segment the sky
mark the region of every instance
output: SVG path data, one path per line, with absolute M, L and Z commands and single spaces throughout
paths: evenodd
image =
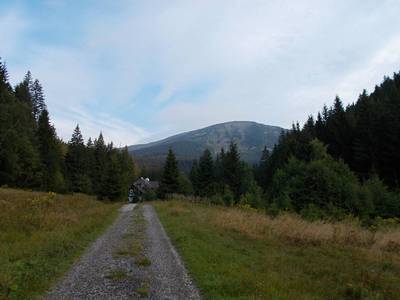
M 75 0 L 0 0 L 0 56 L 7 64 L 12 84 L 20 82 L 28 69 L 42 83 L 51 118 L 60 137 L 68 141 L 76 124 L 80 125 L 84 138 L 97 137 L 101 130 L 106 140 L 120 146 L 153 141 L 173 134 L 227 121 L 244 120 L 289 128 L 293 121 L 303 122 L 310 113 L 314 115 L 326 104 L 330 105 L 337 94 L 345 104 L 354 102 L 364 88 L 369 92 L 386 77 L 400 70 L 400 0 L 262 0 L 209 0 L 193 1 Z

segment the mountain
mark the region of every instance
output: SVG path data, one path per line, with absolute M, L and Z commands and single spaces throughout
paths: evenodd
M 270 149 L 277 143 L 280 135 L 284 129 L 280 127 L 267 125 L 248 121 L 233 121 L 214 125 L 200 129 L 179 134 L 151 143 L 129 146 L 128 150 L 139 164 L 151 168 L 163 163 L 169 148 L 172 148 L 175 153 L 177 158 L 181 165 L 190 164 L 194 159 L 198 159 L 206 147 L 215 155 L 223 148 L 227 149 L 231 141 L 237 142 L 242 159 L 250 163 L 257 162 L 260 158 L 262 149 L 266 146 Z

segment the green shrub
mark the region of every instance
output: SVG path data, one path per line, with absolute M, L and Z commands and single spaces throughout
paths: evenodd
M 210 199 L 209 197 L 209 201 L 211 204 L 218 205 L 225 205 L 223 197 L 221 195 L 217 194 L 218 195 L 213 195 Z
M 224 189 L 224 193 L 222 194 L 216 194 L 207 199 L 210 204 L 219 205 L 232 206 L 234 203 L 234 195 L 227 186 Z
M 272 203 L 267 207 L 266 211 L 267 215 L 272 216 L 270 217 L 275 217 L 279 215 L 280 210 L 276 204 L 277 203 Z
M 222 196 L 223 202 L 225 205 L 226 206 L 232 206 L 234 204 L 235 198 L 233 192 L 228 188 L 226 188 L 223 195 Z
M 240 197 L 240 202 L 239 200 L 240 205 L 248 205 L 254 208 L 260 208 L 265 205 L 263 205 L 263 195 L 262 190 L 258 185 L 254 184 L 255 185 L 252 185 L 249 191 Z
M 156 191 L 152 190 L 148 191 L 144 196 L 144 200 L 147 201 L 152 201 L 157 199 L 157 195 Z
M 379 216 L 383 218 L 400 217 L 400 197 L 399 195 L 389 191 L 385 185 L 377 176 L 373 176 L 363 184 L 362 188 L 360 193 L 364 199 L 364 205 L 367 204 L 369 208 L 367 212 L 374 217 Z
M 312 203 L 311 203 L 307 205 L 307 206 L 300 210 L 300 213 L 303 218 L 311 221 L 315 221 L 320 219 L 324 219 L 326 216 L 326 212 L 319 207 Z
M 400 218 L 395 218 L 397 217 L 384 219 L 380 217 L 378 217 L 374 220 L 376 221 L 375 223 L 378 229 L 385 229 L 398 228 L 400 224 Z
M 194 193 L 193 189 L 192 184 L 188 177 L 182 172 L 179 173 L 178 181 L 179 187 L 178 189 L 179 193 L 186 195 L 190 195 Z
M 349 213 L 353 213 L 357 205 L 359 186 L 358 179 L 342 161 L 337 161 L 327 154 L 326 149 L 319 141 L 315 140 L 310 143 L 312 151 L 311 162 L 302 161 L 295 158 L 290 158 L 286 165 L 277 171 L 273 178 L 273 182 L 271 190 L 274 201 L 278 208 L 287 210 L 292 208 L 312 218 L 316 217 L 321 214 L 315 208 L 321 209 L 332 215 L 343 216 L 345 212 Z

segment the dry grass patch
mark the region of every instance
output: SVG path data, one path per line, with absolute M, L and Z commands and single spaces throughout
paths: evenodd
M 319 221 L 311 222 L 303 219 L 299 216 L 292 214 L 284 214 L 273 218 L 255 210 L 248 210 L 236 208 L 215 208 L 215 213 L 210 216 L 210 222 L 216 226 L 232 230 L 254 239 L 262 239 L 269 235 L 273 235 L 289 242 L 321 245 L 319 244 L 329 244 L 345 246 L 355 246 L 376 251 L 383 251 L 400 252 L 400 228 L 374 231 L 364 228 L 349 221 L 344 221 L 335 223 L 323 221 Z

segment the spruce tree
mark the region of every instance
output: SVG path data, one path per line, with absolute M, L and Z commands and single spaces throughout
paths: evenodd
M 132 157 L 129 153 L 128 148 L 126 145 L 124 148 L 118 151 L 118 158 L 120 167 L 121 177 L 121 181 L 122 194 L 126 194 L 130 186 L 134 180 L 136 176 L 136 168 Z
M 17 131 L 13 127 L 13 123 L 15 120 L 15 109 L 17 105 L 16 100 L 10 88 L 10 85 L 8 81 L 8 72 L 5 64 L 0 59 L 0 134 L 0 185 L 14 185 L 19 170 L 18 157 L 15 142 L 18 137 Z
M 33 83 L 31 87 L 32 101 L 32 109 L 35 120 L 39 120 L 38 119 L 42 111 L 47 109 L 45 102 L 45 100 L 42 87 L 38 79 L 36 79 Z
M 236 203 L 239 199 L 242 187 L 242 165 L 240 159 L 240 155 L 238 151 L 236 143 L 231 142 L 229 149 L 225 156 L 224 163 L 224 174 L 227 183 L 230 189 L 233 193 L 235 197 Z
M 217 155 L 215 161 L 214 167 L 215 187 L 215 192 L 218 193 L 222 194 L 224 192 L 224 188 L 226 183 L 226 178 L 224 175 L 224 169 L 225 159 L 226 157 L 224 148 L 221 148 L 220 152 Z
M 18 99 L 23 102 L 27 104 L 32 111 L 32 90 L 31 92 L 32 84 L 32 78 L 31 73 L 32 72 L 28 71 L 24 78 L 24 80 L 15 87 L 15 94 Z
M 96 166 L 95 159 L 95 148 L 94 143 L 91 138 L 90 136 L 86 144 L 86 162 L 87 174 L 89 177 L 92 184 L 92 188 L 91 192 L 95 194 L 95 170 Z
M 167 157 L 165 163 L 161 182 L 159 190 L 159 193 L 161 198 L 165 198 L 166 195 L 176 193 L 179 191 L 179 172 L 177 163 L 175 155 L 171 148 L 169 149 Z
M 200 158 L 199 162 L 197 178 L 198 190 L 199 195 L 207 197 L 211 196 L 214 192 L 214 167 L 212 155 L 210 150 L 206 149 L 203 154 Z
M 87 142 L 87 148 L 93 148 L 94 144 L 90 136 Z
M 42 177 L 42 189 L 46 190 L 59 191 L 64 191 L 64 180 L 63 176 L 61 172 L 61 151 L 55 129 L 50 123 L 48 111 L 45 108 L 41 113 L 38 120 L 38 135 L 39 149 L 41 161 Z
M 100 133 L 98 138 L 94 141 L 94 165 L 92 171 L 93 176 L 92 179 L 94 191 L 97 196 L 101 199 L 106 198 L 107 196 L 106 184 L 107 178 L 107 147 L 105 144 L 104 139 L 102 133 Z
M 124 184 L 122 171 L 120 162 L 118 156 L 119 154 L 117 150 L 112 148 L 112 145 L 109 145 L 107 155 L 107 168 L 104 175 L 106 180 L 104 181 L 102 189 L 101 188 L 100 198 L 109 200 L 113 201 L 121 199 L 123 192 L 123 188 Z
M 1 57 L 0 56 L 0 91 L 2 90 L 6 90 L 9 92 L 13 91 L 9 82 L 9 76 L 7 68 L 5 63 L 2 62 Z
M 190 171 L 189 178 L 191 182 L 194 194 L 197 195 L 199 195 L 199 191 L 198 174 L 199 168 L 197 160 L 194 160 Z
M 256 178 L 258 183 L 264 191 L 266 190 L 268 185 L 267 181 L 268 163 L 270 156 L 270 151 L 266 148 L 268 147 L 264 146 L 259 163 L 256 169 Z
M 0 154 L 4 159 L 4 167 L 9 170 L 8 183 L 15 186 L 35 188 L 41 186 L 41 175 L 39 167 L 39 157 L 36 134 L 36 125 L 32 114 L 31 97 L 29 86 L 31 79 L 30 72 L 28 72 L 23 82 L 17 85 L 14 93 L 7 88 L 8 82 L 2 84 L 4 88 L 0 92 L 0 102 L 2 103 L 1 112 L 1 132 L 0 142 L 3 154 Z M 3 68 L 3 74 L 7 73 L 4 65 Z M 8 77 L 3 75 L 5 79 Z
M 70 190 L 75 192 L 91 193 L 91 183 L 90 179 L 87 174 L 87 170 L 86 151 L 84 142 L 83 137 L 80 130 L 79 125 L 77 125 L 68 144 L 68 151 L 65 160 L 67 174 L 69 185 Z

